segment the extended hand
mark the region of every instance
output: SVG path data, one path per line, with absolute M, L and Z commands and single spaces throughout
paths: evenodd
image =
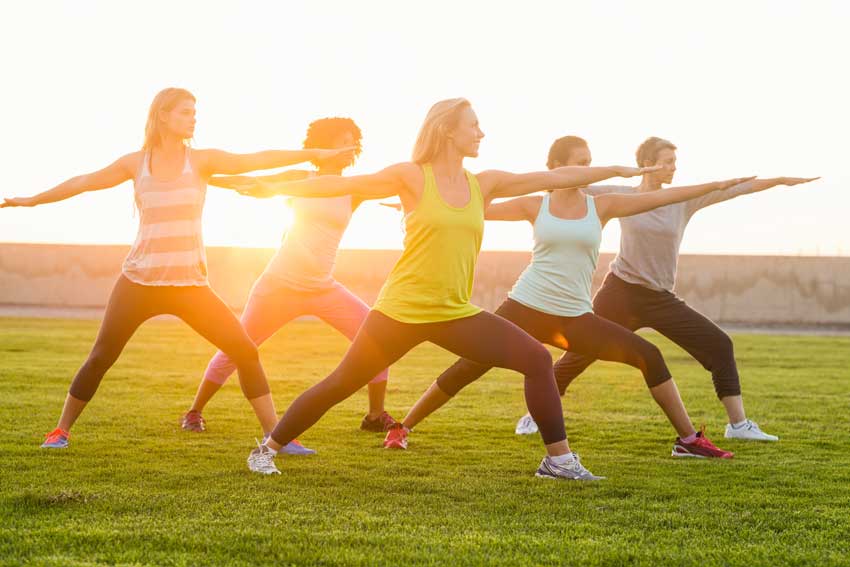
M 383 203 L 378 203 L 382 206 L 383 206 L 394 209 L 398 211 L 402 211 L 403 210 L 403 206 L 400 202 L 390 203 L 385 203 L 381 202 Z
M 788 186 L 792 186 L 806 183 L 816 180 L 821 178 L 820 177 L 808 178 L 782 177 L 781 180 L 781 184 Z
M 619 177 L 627 178 L 650 173 L 660 170 L 663 166 L 661 164 L 652 166 L 640 168 L 633 167 L 617 166 L 613 167 Z
M 333 149 L 321 149 L 317 150 L 317 161 L 323 161 L 339 157 L 345 157 L 350 160 L 353 160 L 355 151 L 357 150 L 356 146 L 348 146 L 348 147 Z
M 230 187 L 243 195 L 258 198 L 268 198 L 277 194 L 269 188 L 269 185 L 258 180 L 252 177 L 245 177 L 233 181 Z
M 30 198 L 5 198 L 3 202 L 0 204 L 0 208 L 11 207 L 29 207 L 34 206 Z

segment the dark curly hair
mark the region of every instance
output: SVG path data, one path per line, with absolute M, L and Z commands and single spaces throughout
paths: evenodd
M 357 147 L 353 154 L 355 159 L 361 154 L 361 145 L 362 133 L 360 129 L 352 119 L 345 117 L 329 117 L 319 119 L 314 121 L 309 124 L 306 137 L 303 143 L 303 149 L 330 149 L 334 139 L 343 134 L 348 132 L 352 134 L 353 140 L 353 145 Z M 318 167 L 319 165 L 315 161 L 313 163 Z

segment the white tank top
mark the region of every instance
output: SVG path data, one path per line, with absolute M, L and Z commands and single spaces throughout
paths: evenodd
M 593 198 L 586 195 L 587 214 L 582 219 L 564 219 L 551 215 L 549 208 L 550 199 L 548 192 L 543 198 L 534 225 L 534 244 L 531 262 L 521 275 L 509 294 L 511 299 L 542 312 L 563 317 L 575 317 L 592 312 L 591 289 L 592 277 L 597 265 L 602 229 Z

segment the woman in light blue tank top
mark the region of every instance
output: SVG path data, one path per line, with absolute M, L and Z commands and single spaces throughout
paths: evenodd
M 532 222 L 534 232 L 533 259 L 496 313 L 514 323 L 541 342 L 572 352 L 593 354 L 594 358 L 628 364 L 641 370 L 653 397 L 665 413 L 678 434 L 673 450 L 673 456 L 693 456 L 732 457 L 731 453 L 717 449 L 702 434 L 695 431 L 673 379 L 658 348 L 629 330 L 593 314 L 591 295 L 591 281 L 596 268 L 603 226 L 612 219 L 636 214 L 733 186 L 742 180 L 732 180 L 726 182 L 668 189 L 650 194 L 631 195 L 611 194 L 591 197 L 578 188 L 561 189 L 539 196 L 528 196 L 490 205 L 486 213 L 487 220 Z M 466 359 L 460 359 L 441 375 L 405 418 L 404 425 L 412 428 L 435 409 L 438 396 L 443 395 L 443 404 L 463 388 L 487 372 L 491 368 Z M 590 164 L 590 152 L 582 138 L 568 137 L 556 141 L 552 151 L 566 147 L 558 159 L 550 153 L 549 167 Z M 538 427 L 528 414 L 518 424 L 517 433 L 535 433 Z

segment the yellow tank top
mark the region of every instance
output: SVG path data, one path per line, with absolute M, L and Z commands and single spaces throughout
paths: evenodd
M 445 202 L 439 193 L 431 165 L 423 165 L 424 189 L 418 206 L 405 217 L 404 250 L 385 283 L 374 306 L 375 309 L 392 318 L 405 323 L 426 323 L 453 320 L 477 314 L 482 310 L 470 303 L 476 262 L 480 249 L 484 227 L 484 213 L 483 200 L 477 178 L 466 171 L 470 194 L 469 202 L 464 207 L 454 207 Z

